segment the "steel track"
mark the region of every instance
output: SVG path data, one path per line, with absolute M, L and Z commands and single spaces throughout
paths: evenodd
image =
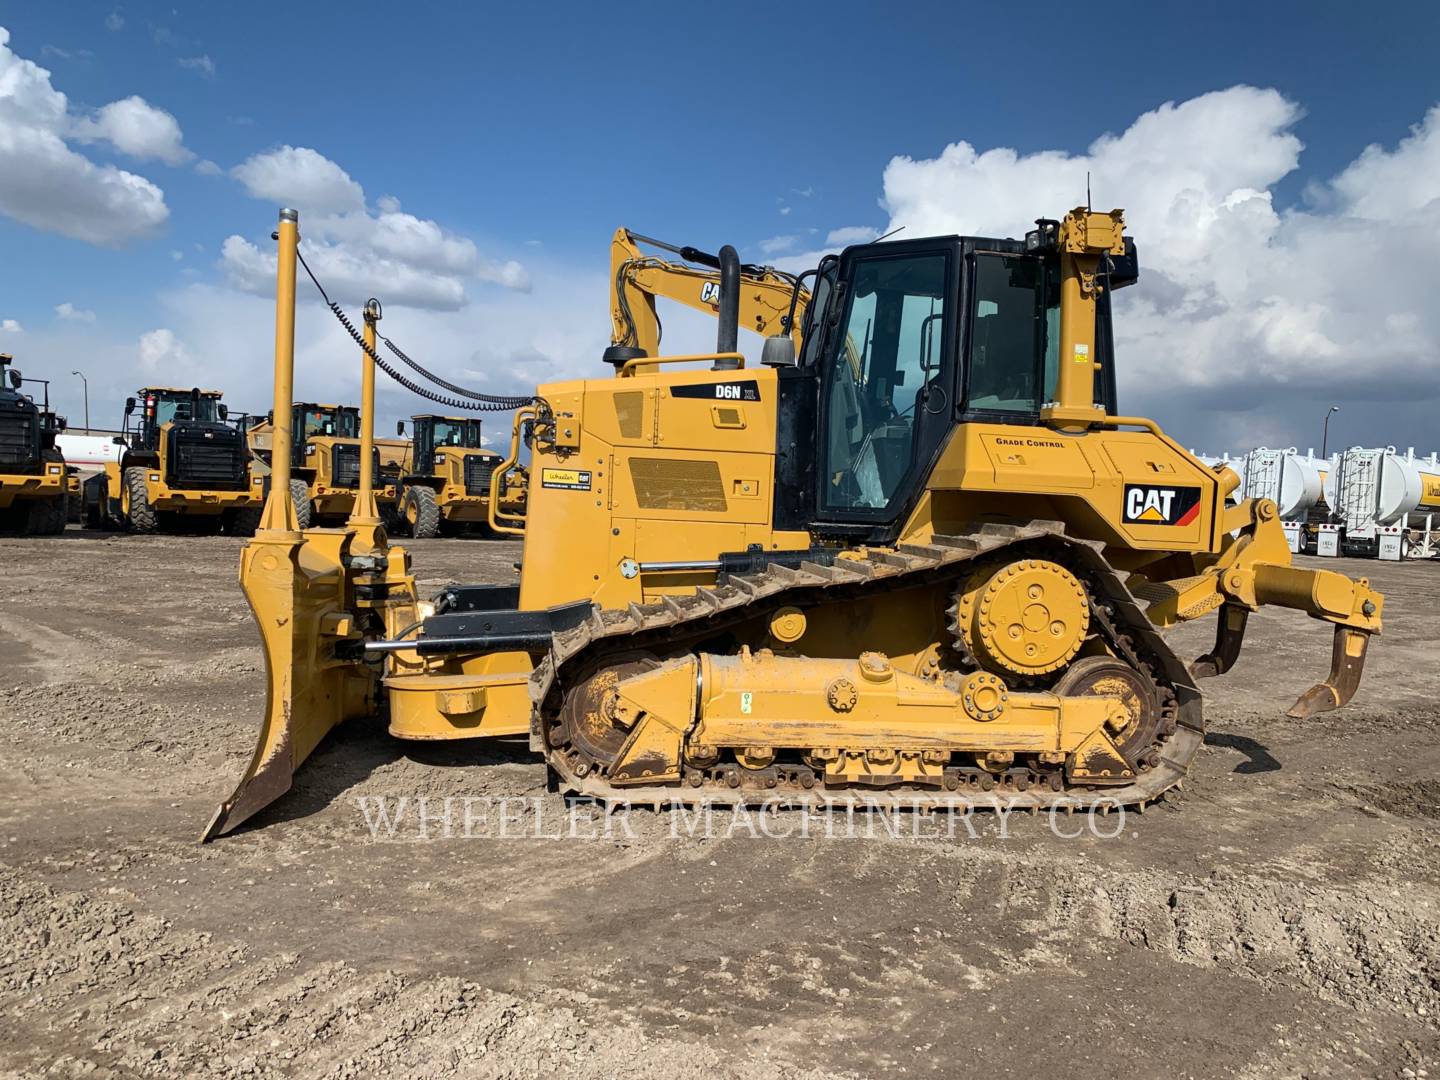
M 1009 809 L 1143 807 L 1177 789 L 1204 737 L 1201 695 L 1183 662 L 1169 648 L 1094 543 L 1065 536 L 1061 522 L 1033 521 L 1022 524 L 987 524 L 960 535 L 935 536 L 929 544 L 862 550 L 860 559 L 838 558 L 829 566 L 806 562 L 796 569 L 773 564 L 761 572 L 737 577 L 685 597 L 664 597 L 658 603 L 595 611 L 589 620 L 555 637 L 551 650 L 531 676 L 531 748 L 545 755 L 559 790 L 567 794 L 638 804 L 706 803 L 737 806 L 769 804 L 820 807 L 845 806 L 956 809 L 1005 807 Z M 668 657 L 787 604 L 807 610 L 822 604 L 851 602 L 917 586 L 943 588 L 949 596 L 981 558 L 992 562 L 997 552 L 1002 558 L 1057 557 L 1081 577 L 1091 595 L 1093 620 L 1112 652 L 1144 674 L 1154 686 L 1162 716 L 1155 745 L 1136 757 L 1146 762 L 1133 781 L 1120 785 L 1080 786 L 1058 783 L 1058 774 L 1039 775 L 1028 783 L 1023 769 L 992 779 L 978 769 L 949 770 L 961 779 L 958 791 L 913 785 L 889 788 L 802 786 L 794 774 L 773 766 L 760 776 L 744 775 L 741 786 L 731 786 L 729 768 L 689 771 L 682 782 L 647 786 L 611 785 L 578 750 L 563 743 L 557 720 L 565 697 L 609 657 L 649 650 Z

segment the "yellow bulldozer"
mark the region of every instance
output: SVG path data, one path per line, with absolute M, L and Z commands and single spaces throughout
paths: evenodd
M 1290 709 L 1298 719 L 1345 704 L 1357 689 L 1370 637 L 1381 630 L 1383 598 L 1362 580 L 1293 565 L 1273 502 L 1226 503 L 1237 475 L 1205 466 L 1147 418 L 1120 414 L 1115 398 L 1111 297 L 1140 271 L 1120 213 L 1077 209 L 1016 239 L 945 236 L 850 246 L 790 285 L 794 302 L 753 368 L 737 349 L 744 275 L 733 247 L 713 257 L 720 332 L 714 353 L 668 357 L 619 339 L 610 376 L 542 385 L 514 414 L 509 460 L 530 448 L 531 486 L 519 584 L 453 586 L 422 600 L 405 549 L 390 545 L 369 511 L 339 530 L 300 530 L 286 482 L 273 485 L 261 527 L 242 553 L 241 582 L 260 626 L 270 679 L 266 711 L 253 761 L 204 834 L 224 834 L 290 788 L 295 770 L 336 724 L 382 710 L 398 739 L 463 739 L 524 732 L 561 793 L 650 804 L 685 803 L 896 806 L 1143 807 L 1177 789 L 1204 737 L 1199 679 L 1224 673 L 1238 656 L 1249 613 L 1266 604 L 1297 610 L 1335 627 L 1330 672 Z M 288 403 L 293 374 L 293 313 L 298 214 L 280 212 L 275 395 Z M 1206 615 L 1216 619 L 1214 648 L 1187 665 L 1159 631 Z M 367 314 L 362 380 L 374 386 L 373 328 Z M 277 480 L 286 477 L 288 431 L 276 427 Z
M 63 532 L 68 519 L 72 479 L 55 438 L 64 430 L 65 421 L 49 408 L 48 380 L 26 380 L 14 366 L 12 354 L 0 353 L 0 531 L 31 535 L 49 535 Z M 39 382 L 44 388 L 44 401 L 38 405 L 23 389 L 25 382 Z
M 501 455 L 482 447 L 480 418 L 474 417 L 419 414 L 410 418 L 411 452 L 401 463 L 397 482 L 399 530 L 414 538 L 431 538 L 446 533 L 483 529 L 488 526 L 492 474 L 502 462 Z M 522 517 L 528 493 L 521 466 L 517 466 L 501 479 L 501 517 L 512 519 Z M 397 435 L 405 435 L 406 421 L 398 421 Z
M 142 534 L 182 531 L 223 531 L 231 535 L 250 536 L 259 520 L 264 498 L 261 478 L 250 470 L 242 432 L 230 422 L 220 391 L 157 386 L 142 388 L 125 402 L 121 455 L 83 483 L 84 517 L 92 527 L 115 527 Z
M 289 487 L 301 527 L 342 524 L 350 515 L 356 504 L 360 475 L 359 411 L 357 407 L 295 401 L 288 406 L 294 439 L 287 440 L 289 452 Z M 273 413 L 250 428 L 246 436 L 260 475 L 272 475 L 276 472 L 273 458 L 275 425 Z M 392 509 L 396 502 L 396 486 L 387 482 L 376 489 L 375 497 L 383 508 Z M 382 476 L 379 449 L 372 444 L 370 454 L 375 477 Z

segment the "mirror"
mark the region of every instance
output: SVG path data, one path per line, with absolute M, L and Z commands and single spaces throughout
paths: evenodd
M 127 397 L 125 404 L 124 415 L 128 417 L 133 414 L 136 407 L 136 399 L 133 397 Z
M 397 422 L 396 430 L 397 432 L 397 436 L 403 436 L 405 433 L 405 422 L 402 420 Z
M 228 420 L 229 413 L 227 404 L 222 403 L 218 405 L 218 416 L 223 421 Z
M 13 389 L 19 390 L 23 382 L 23 378 L 21 373 L 18 369 L 10 368 L 8 374 L 10 383 Z

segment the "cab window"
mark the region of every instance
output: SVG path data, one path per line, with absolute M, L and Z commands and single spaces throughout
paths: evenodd
M 975 258 L 973 326 L 967 364 L 967 403 L 970 410 L 1035 414 L 1043 404 L 1048 365 L 1046 361 L 1047 318 L 1044 262 L 1034 257 L 981 252 Z M 1058 307 L 1055 338 L 1058 342 Z
M 941 253 L 859 259 L 854 266 L 847 306 L 831 343 L 823 399 L 826 416 L 823 495 L 826 508 L 846 510 L 883 509 L 900 494 L 915 458 L 919 423 L 941 374 L 941 353 L 946 307 L 947 257 Z

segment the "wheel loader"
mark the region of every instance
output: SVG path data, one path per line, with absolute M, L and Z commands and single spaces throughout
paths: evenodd
M 1298 720 L 1346 704 L 1357 689 L 1369 641 L 1381 628 L 1383 597 L 1363 580 L 1294 565 L 1272 501 L 1227 502 L 1237 474 L 1201 463 L 1147 418 L 1122 414 L 1116 403 L 1111 298 L 1140 272 L 1121 214 L 1079 208 L 1016 239 L 946 236 L 857 245 L 820 261 L 806 305 L 766 340 L 758 368 L 737 351 L 742 272 L 733 247 L 718 253 L 719 334 L 714 354 L 664 357 L 627 342 L 608 353 L 612 374 L 544 385 L 514 417 L 509 460 L 530 447 L 531 487 L 519 583 L 449 587 L 421 599 L 406 550 L 390 545 L 371 514 L 339 530 L 300 530 L 286 482 L 273 485 L 261 529 L 243 550 L 240 578 L 261 630 L 270 687 L 254 758 L 203 834 L 225 834 L 290 788 L 295 770 L 336 724 L 380 711 L 397 739 L 463 739 L 524 732 L 547 764 L 552 788 L 571 796 L 630 802 L 932 807 L 1139 808 L 1176 792 L 1204 738 L 1200 681 L 1234 665 L 1250 613 L 1265 605 L 1294 609 L 1334 626 L 1330 672 L 1289 710 Z M 280 212 L 275 395 L 287 401 L 293 377 L 293 313 L 298 214 Z M 1214 648 L 1187 665 L 1160 631 L 1202 616 L 1215 619 Z M 362 379 L 373 381 L 374 347 L 362 359 Z
M 297 401 L 288 406 L 295 438 L 289 445 L 291 497 L 297 508 L 301 526 L 338 524 L 346 520 L 355 506 L 360 476 L 359 408 Z M 275 474 L 273 447 L 274 413 L 249 429 L 248 441 L 262 474 Z M 376 490 L 376 497 L 383 508 L 393 508 L 396 502 L 396 485 L 387 483 Z M 375 475 L 380 476 L 380 454 L 372 445 L 371 458 Z
M 482 448 L 480 418 L 421 414 L 411 417 L 412 455 L 402 464 L 397 487 L 400 530 L 415 538 L 431 538 L 446 532 L 485 528 L 489 521 L 489 503 L 492 474 L 502 460 L 500 455 Z M 501 480 L 501 506 L 504 517 L 522 516 L 527 493 L 524 484 L 515 482 L 514 470 Z M 397 422 L 397 435 L 405 435 L 405 421 Z
M 83 483 L 84 519 L 93 527 L 115 527 L 142 534 L 185 531 L 223 532 L 243 536 L 253 535 L 263 504 L 262 479 L 250 471 L 243 436 L 229 422 L 221 391 L 155 386 L 142 388 L 125 401 L 121 455 Z
M 68 518 L 70 480 L 62 453 L 56 444 L 56 436 L 65 429 L 65 421 L 49 408 L 47 380 L 26 380 L 13 365 L 13 356 L 0 352 L 0 531 L 32 535 L 56 534 L 63 531 Z M 41 406 L 21 390 L 27 381 L 40 381 L 46 390 Z

